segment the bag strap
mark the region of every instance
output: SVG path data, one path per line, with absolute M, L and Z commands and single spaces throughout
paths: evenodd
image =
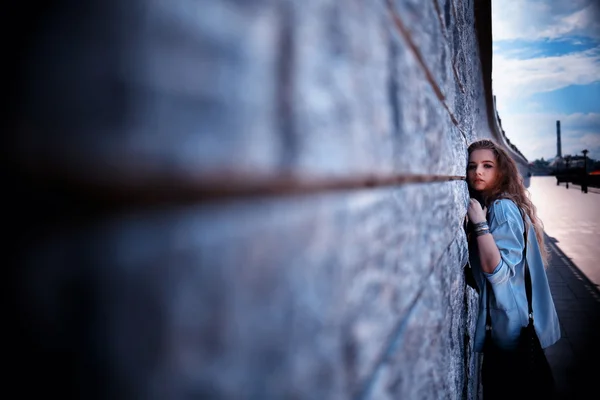
M 528 303 L 528 315 L 530 323 L 533 323 L 532 293 L 532 283 L 529 269 L 527 259 L 527 227 L 525 218 L 522 211 L 520 209 L 523 220 L 524 226 L 524 242 L 523 259 L 524 263 L 525 283 L 526 294 Z M 491 329 L 490 301 L 490 293 L 492 292 L 492 288 L 490 283 L 486 277 L 487 295 L 486 322 L 486 331 L 490 331 Z

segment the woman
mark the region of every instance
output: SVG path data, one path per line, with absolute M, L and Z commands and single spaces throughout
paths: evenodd
M 528 325 L 528 303 L 525 288 L 525 274 L 524 251 L 527 244 L 526 257 L 532 284 L 534 326 L 542 348 L 546 348 L 558 341 L 561 335 L 558 319 L 545 271 L 548 255 L 543 236 L 543 226 L 529 197 L 515 163 L 506 151 L 490 140 L 481 140 L 471 144 L 468 149 L 467 179 L 471 196 L 468 208 L 470 261 L 474 277 L 481 295 L 474 345 L 477 352 L 483 352 L 483 382 L 484 398 L 516 398 L 525 390 L 521 386 L 530 382 L 527 377 L 514 375 L 517 368 L 513 355 L 517 346 L 521 329 Z M 486 356 L 485 347 L 488 303 L 491 322 L 491 339 L 502 356 Z

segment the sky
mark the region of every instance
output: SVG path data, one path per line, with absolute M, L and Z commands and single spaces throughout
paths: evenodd
M 581 151 L 587 148 L 589 157 L 600 160 L 600 0 L 492 0 L 493 65 L 492 79 L 497 108 L 506 135 L 530 162 L 541 158 L 552 159 L 557 155 L 556 136 L 556 121 L 560 119 L 561 129 L 562 154 L 582 155 Z

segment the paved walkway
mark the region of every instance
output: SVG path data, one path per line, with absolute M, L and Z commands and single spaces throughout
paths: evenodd
M 547 356 L 554 372 L 560 399 L 600 399 L 600 367 L 598 363 L 600 359 L 600 291 L 555 244 L 555 240 L 548 235 L 546 239 L 552 253 L 547 273 L 562 329 L 562 337 L 557 343 L 546 350 Z
M 533 202 L 537 208 L 538 215 L 544 223 L 544 228 L 546 233 L 558 240 L 558 247 L 571 258 L 573 262 L 582 273 L 593 282 L 600 285 L 600 193 L 583 193 L 578 189 L 571 188 L 567 189 L 563 186 L 557 186 L 555 177 L 531 177 L 529 191 Z

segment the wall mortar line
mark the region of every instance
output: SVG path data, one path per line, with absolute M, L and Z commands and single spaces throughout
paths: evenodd
M 467 145 L 468 143 L 467 138 L 458 121 L 445 101 L 446 99 L 439 86 L 436 82 L 421 53 L 412 38 L 411 34 L 402 21 L 395 9 L 391 1 L 392 0 L 385 0 L 388 6 L 388 10 L 392 17 L 395 26 L 405 41 L 421 67 L 426 79 L 431 86 L 438 99 L 446 110 L 452 122 L 458 129 Z

